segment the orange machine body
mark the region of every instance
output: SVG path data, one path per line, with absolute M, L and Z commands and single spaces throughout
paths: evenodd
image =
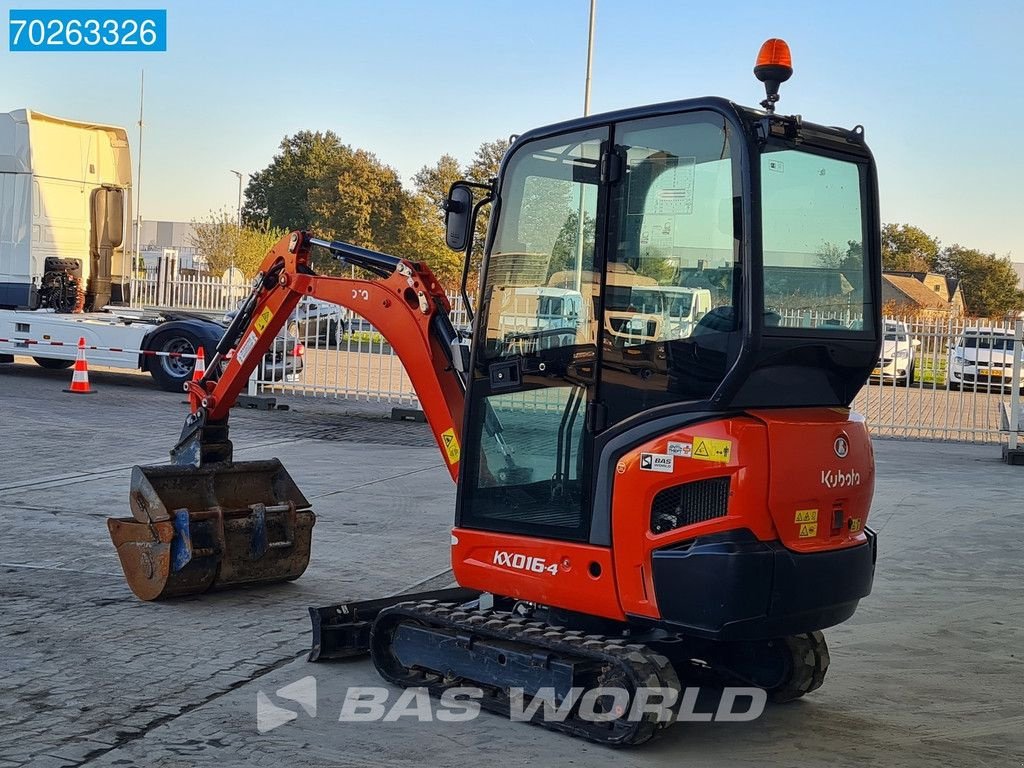
M 824 553 L 867 545 L 866 525 L 874 481 L 874 457 L 864 419 L 842 408 L 756 410 L 739 416 L 698 423 L 656 437 L 627 451 L 615 463 L 611 507 L 612 547 L 456 528 L 452 532 L 452 565 L 459 584 L 520 599 L 615 620 L 631 617 L 658 621 L 670 618 L 660 609 L 657 595 L 667 588 L 685 594 L 694 584 L 654 585 L 655 553 L 679 551 L 695 540 L 740 531 L 793 555 Z M 727 479 L 727 501 L 721 515 L 660 531 L 654 513 L 659 495 L 680 485 Z M 644 468 L 649 456 L 661 457 L 661 471 Z M 693 594 L 694 601 L 704 600 L 705 595 Z M 736 588 L 750 588 L 738 580 Z

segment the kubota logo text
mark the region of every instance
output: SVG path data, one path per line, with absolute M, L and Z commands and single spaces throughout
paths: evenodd
M 512 553 L 505 551 L 495 550 L 492 563 L 496 565 L 536 573 L 542 573 L 546 572 L 556 576 L 558 572 L 558 564 L 547 564 L 546 559 L 531 556 L 527 556 L 521 553 Z
M 853 470 L 848 471 L 828 470 L 821 470 L 821 484 L 828 488 L 837 488 L 858 486 L 862 483 L 860 473 Z

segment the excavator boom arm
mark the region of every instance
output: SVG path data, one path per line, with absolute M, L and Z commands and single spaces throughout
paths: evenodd
M 465 383 L 452 364 L 451 343 L 459 338 L 450 318 L 450 304 L 444 289 L 427 266 L 343 243 L 315 239 L 305 232 L 294 232 L 282 238 L 266 256 L 253 289 L 225 333 L 204 378 L 188 386 L 193 411 L 177 450 L 199 431 L 194 427 L 225 424 L 228 414 L 255 369 L 305 295 L 346 307 L 369 321 L 387 340 L 405 367 L 453 480 L 458 476 Z M 312 247 L 325 247 L 335 258 L 376 275 L 375 280 L 316 275 L 309 265 Z

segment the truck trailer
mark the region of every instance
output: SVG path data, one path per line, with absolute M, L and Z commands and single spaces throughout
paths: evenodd
M 125 128 L 53 117 L 27 108 L 0 114 L 0 363 L 14 362 L 14 355 L 28 355 L 45 368 L 71 367 L 79 337 L 96 350 L 89 355 L 95 364 L 148 371 L 164 389 L 180 391 L 191 375 L 198 346 L 214 347 L 224 330 L 219 323 L 187 312 L 143 312 L 129 308 L 132 261 L 131 153 Z

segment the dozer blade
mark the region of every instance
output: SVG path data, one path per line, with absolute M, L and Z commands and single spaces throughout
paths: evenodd
M 130 494 L 131 518 L 108 518 L 108 528 L 130 587 L 141 600 L 154 600 L 240 586 L 271 583 L 299 578 L 308 565 L 314 515 L 306 499 L 278 459 L 260 461 L 211 464 L 200 468 L 174 465 L 134 466 Z

